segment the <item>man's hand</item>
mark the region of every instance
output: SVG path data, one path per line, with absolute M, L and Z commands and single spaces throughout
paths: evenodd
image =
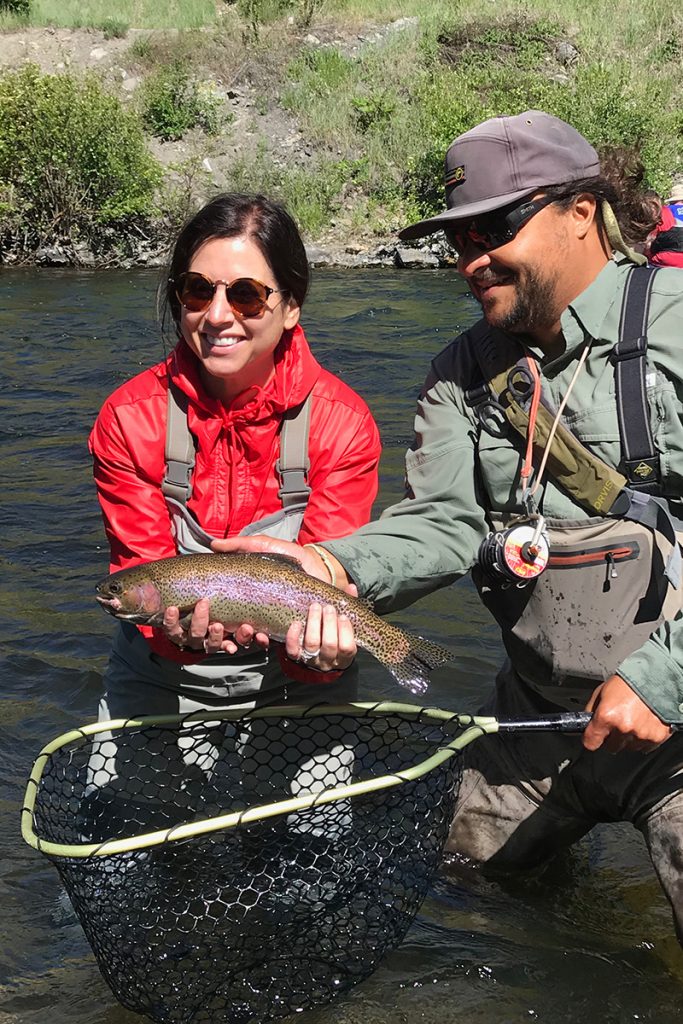
M 602 747 L 612 753 L 628 750 L 646 753 L 655 749 L 671 737 L 672 731 L 645 703 L 623 678 L 615 674 L 595 689 L 585 708 L 594 714 L 583 735 L 583 746 L 589 750 L 596 750 Z
M 309 547 L 265 535 L 249 535 L 214 540 L 211 546 L 213 551 L 220 553 L 255 553 L 287 555 L 299 561 L 306 573 L 326 583 L 331 582 L 329 569 L 314 547 Z M 358 593 L 349 590 L 350 580 L 343 567 L 332 554 L 328 553 L 328 560 L 335 569 L 336 586 L 348 593 Z

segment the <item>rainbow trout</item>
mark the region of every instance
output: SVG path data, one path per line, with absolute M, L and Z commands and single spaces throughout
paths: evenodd
M 339 589 L 309 576 L 296 559 L 281 555 L 263 554 L 216 553 L 181 555 L 150 562 L 113 573 L 97 585 L 97 600 L 106 611 L 119 619 L 133 623 L 162 626 L 165 607 L 179 607 L 184 627 L 188 625 L 194 605 L 201 598 L 210 598 L 210 621 L 221 622 L 230 633 L 245 622 L 277 641 L 283 641 L 291 622 L 305 619 L 311 603 L 331 604 L 351 619 L 358 645 L 368 651 L 390 671 L 399 683 L 415 693 L 423 693 L 427 687 L 426 673 L 453 659 L 453 654 L 434 643 L 407 633 L 376 615 L 367 601 L 349 596 Z

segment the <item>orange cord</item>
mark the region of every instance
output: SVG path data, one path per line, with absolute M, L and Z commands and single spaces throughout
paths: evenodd
M 541 383 L 539 371 L 535 361 L 527 356 L 526 362 L 534 382 L 534 388 L 529 415 L 526 452 L 520 475 L 523 496 L 527 491 L 529 478 L 533 469 L 533 445 L 537 414 L 541 396 Z

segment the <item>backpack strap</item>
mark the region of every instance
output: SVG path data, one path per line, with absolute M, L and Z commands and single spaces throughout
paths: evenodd
M 310 393 L 304 401 L 284 414 L 280 440 L 280 456 L 275 467 L 281 483 L 278 495 L 285 509 L 295 504 L 306 504 L 311 492 L 307 479 L 310 462 L 308 456 L 311 398 Z M 162 493 L 186 506 L 192 492 L 191 479 L 195 463 L 195 451 L 194 440 L 187 424 L 187 396 L 169 379 L 167 403 L 166 443 L 165 448 L 166 471 L 161 485 Z
M 192 493 L 191 478 L 195 463 L 195 451 L 194 440 L 187 424 L 187 397 L 170 378 L 168 382 L 165 456 L 166 466 L 165 473 L 161 486 L 162 493 L 166 496 L 173 498 L 185 506 Z
M 308 457 L 311 403 L 311 393 L 297 406 L 287 410 L 284 415 L 280 441 L 280 456 L 275 467 L 282 483 L 278 493 L 284 509 L 296 504 L 307 503 L 311 490 L 306 478 L 311 465 Z
M 635 490 L 657 494 L 661 494 L 661 475 L 659 458 L 652 435 L 646 385 L 647 361 L 647 329 L 652 285 L 657 269 L 653 267 L 639 267 L 631 270 L 625 286 L 619 326 L 619 338 L 610 355 L 615 368 L 615 392 L 622 452 L 621 468 L 630 487 Z
M 547 471 L 581 506 L 593 514 L 608 515 L 617 496 L 626 484 L 624 475 L 601 460 L 578 440 L 561 421 L 557 426 L 548 457 Z M 486 338 L 481 338 L 472 349 L 492 395 L 474 410 L 484 428 L 492 434 L 491 424 L 496 418 L 491 413 L 491 407 L 505 423 L 506 434 L 510 428 L 525 441 L 528 432 L 531 391 L 523 399 L 517 389 L 511 386 L 518 367 L 524 367 L 524 351 L 520 343 L 494 328 Z M 556 415 L 541 396 L 535 426 L 534 445 L 542 451 L 546 448 Z M 493 436 L 503 436 L 501 432 Z

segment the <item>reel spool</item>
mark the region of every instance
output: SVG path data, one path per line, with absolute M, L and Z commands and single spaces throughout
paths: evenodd
M 520 524 L 503 531 L 489 533 L 480 546 L 478 560 L 483 571 L 488 578 L 498 582 L 513 583 L 520 587 L 524 587 L 540 576 L 546 569 L 549 557 L 549 545 L 546 535 L 542 532 L 537 536 L 537 527 L 529 524 Z

